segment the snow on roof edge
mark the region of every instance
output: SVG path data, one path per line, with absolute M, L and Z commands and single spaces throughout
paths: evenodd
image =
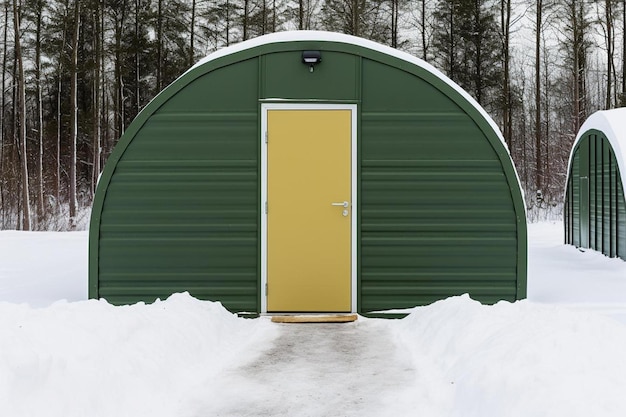
M 600 131 L 604 134 L 611 145 L 617 162 L 623 187 L 626 187 L 626 108 L 617 108 L 615 109 L 598 111 L 589 116 L 580 128 L 571 149 L 568 164 L 568 179 L 569 177 L 575 149 L 578 144 L 587 131 L 594 129 Z
M 183 75 L 192 70 L 209 62 L 222 57 L 266 44 L 297 41 L 323 41 L 352 44 L 383 53 L 411 63 L 426 70 L 434 75 L 456 91 L 479 112 L 488 123 L 500 141 L 509 156 L 523 200 L 524 210 L 526 210 L 526 202 L 519 175 L 513 162 L 509 148 L 497 124 L 481 105 L 466 91 L 440 71 L 430 64 L 423 60 L 410 54 L 370 40 L 350 35 L 325 31 L 282 31 L 261 36 L 248 40 L 217 50 L 199 61 L 187 71 Z
M 217 50 L 199 61 L 186 72 L 188 72 L 211 61 L 231 54 L 267 44 L 296 41 L 322 41 L 352 44 L 393 56 L 423 68 L 443 81 L 456 91 L 479 111 L 488 122 L 510 155 L 510 152 L 498 126 L 488 113 L 483 109 L 481 105 L 462 88 L 433 66 L 419 58 L 402 51 L 365 39 L 350 35 L 324 31 L 283 31 L 261 36 L 248 40 Z

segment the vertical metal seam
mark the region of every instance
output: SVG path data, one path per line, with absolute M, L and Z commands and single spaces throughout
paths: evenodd
M 601 174 L 602 172 L 601 178 L 602 200 L 602 231 L 601 233 L 602 237 L 601 252 L 604 253 L 605 249 L 605 202 L 606 198 L 605 191 L 605 175 L 604 162 L 605 164 L 604 157 L 605 157 L 604 150 L 604 141 L 602 141 L 601 146 Z
M 608 199 L 608 247 L 607 251 L 604 255 L 611 257 L 612 249 L 612 194 L 611 196 L 612 190 L 612 179 L 611 168 L 612 164 L 611 157 L 611 152 L 609 148 L 608 153 L 607 169 L 608 179 L 608 191 L 607 195 Z

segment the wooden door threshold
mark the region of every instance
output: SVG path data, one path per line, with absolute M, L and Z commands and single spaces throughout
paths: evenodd
M 275 323 L 344 323 L 357 321 L 358 317 L 358 314 L 332 314 L 330 315 L 278 315 L 272 316 L 271 321 Z

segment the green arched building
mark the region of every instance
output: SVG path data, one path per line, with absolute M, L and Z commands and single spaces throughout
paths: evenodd
M 187 291 L 201 299 L 220 300 L 230 311 L 252 313 L 291 312 L 356 312 L 364 314 L 425 304 L 464 292 L 485 303 L 526 297 L 527 243 L 525 208 L 516 171 L 496 125 L 469 95 L 432 67 L 413 56 L 357 37 L 323 32 L 278 32 L 220 50 L 198 63 L 159 94 L 130 125 L 107 162 L 96 192 L 90 227 L 89 294 L 119 304 L 163 298 L 174 292 Z
M 595 112 L 590 116 L 581 127 L 574 143 L 569 162 L 567 184 L 565 194 L 564 221 L 565 225 L 565 242 L 579 247 L 594 249 L 610 257 L 619 257 L 626 260 L 626 203 L 624 189 L 626 182 L 626 108 Z

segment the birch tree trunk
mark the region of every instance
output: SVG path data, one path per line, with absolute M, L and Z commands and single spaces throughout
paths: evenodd
M 37 171 L 37 220 L 40 224 L 45 217 L 44 202 L 43 164 L 44 142 L 44 137 L 42 87 L 41 72 L 41 49 L 42 45 L 41 41 L 42 29 L 43 1 L 38 0 L 37 4 L 35 58 L 35 85 L 37 100 L 36 104 L 37 118 L 37 138 L 38 144 Z
M 622 91 L 621 100 L 622 106 L 626 106 L 626 2 L 624 0 L 622 10 L 622 25 L 625 29 L 623 30 L 622 41 L 622 59 L 623 63 L 622 68 Z
M 56 214 L 60 214 L 61 202 L 61 149 L 62 127 L 62 112 L 61 108 L 62 102 L 62 81 L 64 72 L 63 61 L 65 43 L 62 42 L 59 50 L 57 72 L 57 127 L 56 150 L 56 154 L 55 191 Z M 63 29 L 61 35 L 61 39 L 65 39 L 67 31 L 67 17 L 69 13 L 69 0 L 65 0 L 64 7 L 65 18 L 63 20 Z
M 93 167 L 92 176 L 91 197 L 93 199 L 101 169 L 100 165 L 101 155 L 101 114 L 100 103 L 101 89 L 100 76 L 101 78 L 100 70 L 103 52 L 100 41 L 100 35 L 101 31 L 100 22 L 100 18 L 101 10 L 99 1 L 97 1 L 94 9 L 93 16 L 95 31 L 96 35 L 93 40 L 95 55 L 95 60 L 93 72 L 94 79 L 93 94 Z
M 77 190 L 76 186 L 77 178 L 77 150 L 78 120 L 77 92 L 78 64 L 78 54 L 80 26 L 80 0 L 74 0 L 74 23 L 72 43 L 72 68 L 70 94 L 71 107 L 70 112 L 71 119 L 70 124 L 71 129 L 70 134 L 70 185 L 69 206 L 70 228 L 74 229 L 76 224 L 77 204 Z
M 501 21 L 503 41 L 502 43 L 503 57 L 503 96 L 504 100 L 503 107 L 503 132 L 505 140 L 512 154 L 512 106 L 511 87 L 510 64 L 510 45 L 511 9 L 511 0 L 502 0 L 501 7 Z
M 422 0 L 421 5 L 421 21 L 420 28 L 422 44 L 422 59 L 427 62 L 427 46 L 428 48 L 427 41 L 426 8 L 426 0 Z
M 196 9 L 196 0 L 192 0 L 191 10 L 190 37 L 189 65 L 190 68 L 194 63 L 195 51 L 195 47 L 194 43 L 195 39 L 195 31 Z
M 0 115 L 0 193 L 2 216 L 2 229 L 6 228 L 6 208 L 5 179 L 5 149 L 6 143 L 5 120 L 6 94 L 5 96 L 6 87 L 6 81 L 7 60 L 8 56 L 7 52 L 8 38 L 8 27 L 10 8 L 9 2 L 5 2 L 4 7 L 4 15 L 5 23 L 3 31 L 3 46 L 2 69 L 2 93 Z
M 26 231 L 31 230 L 31 223 L 29 199 L 28 168 L 27 160 L 26 133 L 26 106 L 25 83 L 22 52 L 21 50 L 20 29 L 20 7 L 19 0 L 14 0 L 13 5 L 14 30 L 15 44 L 15 55 L 17 66 L 17 78 L 16 82 L 17 86 L 18 104 L 17 108 L 18 125 L 17 138 L 19 143 L 21 172 L 21 200 L 23 212 L 22 223 L 22 230 Z
M 134 114 L 137 115 L 141 108 L 141 91 L 140 82 L 141 78 L 140 61 L 140 51 L 138 47 L 134 52 L 135 80 L 135 105 Z M 135 39 L 139 44 L 140 32 L 141 4 L 141 0 L 135 0 L 135 18 L 134 27 L 135 35 Z
M 123 31 L 125 23 L 127 1 L 122 1 L 121 7 L 116 10 L 112 10 L 113 14 L 115 37 L 115 47 L 114 80 L 113 85 L 114 91 L 113 104 L 114 122 L 116 139 L 122 135 L 125 129 L 124 88 L 122 74 L 124 63 L 122 53 L 122 43 Z M 157 63 L 157 84 L 159 81 L 160 72 L 158 72 L 160 65 Z M 160 56 L 157 57 L 160 61 Z
M 162 0 L 158 0 L 157 7 L 157 47 L 157 56 L 156 91 L 159 92 L 163 89 L 163 79 L 162 68 L 163 46 L 162 36 L 163 34 L 163 25 L 162 4 Z
M 613 23 L 613 8 L 612 4 L 613 0 L 605 0 L 606 34 L 605 32 L 607 47 L 607 76 L 605 109 L 609 109 L 613 107 L 612 102 L 613 80 L 614 63 L 613 62 L 614 46 Z
M 536 190 L 542 190 L 542 168 L 541 135 L 541 40 L 542 24 L 543 0 L 536 0 L 536 35 L 535 44 L 535 162 L 536 166 L 535 181 Z

